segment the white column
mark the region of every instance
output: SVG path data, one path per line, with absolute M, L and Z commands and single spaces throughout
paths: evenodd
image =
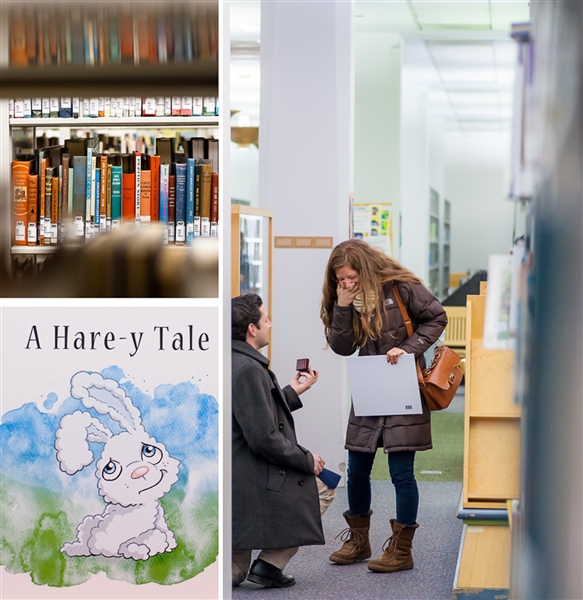
M 297 2 L 274 1 L 262 3 L 260 163 L 259 168 L 259 206 L 273 210 L 274 236 L 331 236 L 334 245 L 348 238 L 349 195 L 352 190 L 352 107 L 353 101 L 352 36 L 352 2 Z M 282 386 L 294 377 L 296 358 L 307 357 L 320 373 L 319 383 L 301 397 L 305 407 L 294 414 L 300 443 L 314 452 L 322 455 L 331 469 L 338 472 L 345 460 L 344 437 L 349 401 L 343 360 L 330 350 L 324 350 L 323 327 L 319 315 L 324 269 L 330 254 L 330 249 L 292 249 L 273 250 L 272 366 Z

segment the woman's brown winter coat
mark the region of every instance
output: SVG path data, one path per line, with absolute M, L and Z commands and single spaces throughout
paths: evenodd
M 447 317 L 445 311 L 439 302 L 423 284 L 398 282 L 399 291 L 412 323 L 414 333 L 409 339 L 404 322 L 393 292 L 394 282 L 389 282 L 383 287 L 387 319 L 383 326 L 380 338 L 368 341 L 358 350 L 361 356 L 386 354 L 391 348 L 398 347 L 416 356 L 422 369 L 425 365 L 423 354 L 439 337 L 447 324 Z M 432 449 L 430 414 L 422 398 L 423 413 L 415 415 L 377 416 L 356 417 L 352 406 L 347 430 L 345 448 L 349 450 L 367 452 L 375 452 L 378 447 L 384 447 L 385 452 L 409 450 L 417 451 Z M 344 356 L 352 355 L 358 348 L 354 335 L 352 324 L 353 316 L 361 318 L 352 305 L 345 307 L 334 304 L 331 330 L 328 341 L 333 351 Z

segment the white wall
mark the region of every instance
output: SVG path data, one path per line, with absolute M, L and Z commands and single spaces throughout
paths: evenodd
M 451 272 L 465 272 L 469 270 L 487 269 L 489 254 L 506 254 L 512 245 L 512 240 L 515 204 L 507 200 L 508 186 L 508 167 L 510 159 L 510 141 L 507 135 L 463 138 L 456 134 L 448 134 L 445 138 L 445 193 L 451 203 L 452 219 Z M 517 234 L 522 234 L 524 230 L 520 217 Z
M 256 146 L 251 145 L 247 148 L 239 148 L 236 143 L 231 142 L 230 157 L 230 170 L 231 198 L 248 202 L 250 206 L 258 206 L 259 200 L 259 151 Z
M 273 209 L 274 236 L 332 236 L 335 245 L 348 237 L 348 200 L 351 189 L 352 165 L 352 4 L 348 2 L 311 2 L 299 4 L 295 2 L 262 2 L 260 163 L 259 168 L 259 201 L 262 208 Z M 343 361 L 330 350 L 324 350 L 325 342 L 319 311 L 325 264 L 330 254 L 329 249 L 273 249 L 272 344 L 272 368 L 283 386 L 294 376 L 296 358 L 307 357 L 320 373 L 319 383 L 301 397 L 305 407 L 294 414 L 300 443 L 324 457 L 331 470 L 339 471 L 345 460 L 344 437 L 349 400 Z
M 355 79 L 354 194 L 356 203 L 391 203 L 395 216 L 393 226 L 393 256 L 399 259 L 399 242 L 398 219 L 401 193 L 400 168 L 401 78 L 401 36 L 394 34 L 363 32 L 355 35 Z
M 429 146 L 428 137 L 427 90 L 425 86 L 417 84 L 403 83 L 401 105 L 401 197 L 402 231 L 401 263 L 426 282 L 428 277 L 429 193 Z

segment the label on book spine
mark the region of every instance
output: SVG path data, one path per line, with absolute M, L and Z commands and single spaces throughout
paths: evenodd
M 200 216 L 195 216 L 194 219 L 194 236 L 196 237 L 200 237 L 201 235 L 201 220 Z
M 82 216 L 76 216 L 74 220 L 74 225 L 73 232 L 75 237 L 84 237 L 85 231 L 85 225 Z
M 29 245 L 36 245 L 37 241 L 37 226 L 36 222 L 29 222 L 28 225 L 27 239 Z
M 179 221 L 176 223 L 175 234 L 175 244 L 185 244 L 186 238 L 186 230 L 184 221 Z
M 201 236 L 205 237 L 209 237 L 210 235 L 210 219 L 207 217 L 203 217 L 201 220 Z

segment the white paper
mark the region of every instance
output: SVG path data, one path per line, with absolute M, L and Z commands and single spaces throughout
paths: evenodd
M 402 415 L 407 414 L 422 414 L 422 408 L 414 355 L 410 354 L 400 355 L 396 365 L 389 363 L 385 354 L 373 356 L 355 356 L 347 358 L 348 375 L 354 409 L 356 416 Z

